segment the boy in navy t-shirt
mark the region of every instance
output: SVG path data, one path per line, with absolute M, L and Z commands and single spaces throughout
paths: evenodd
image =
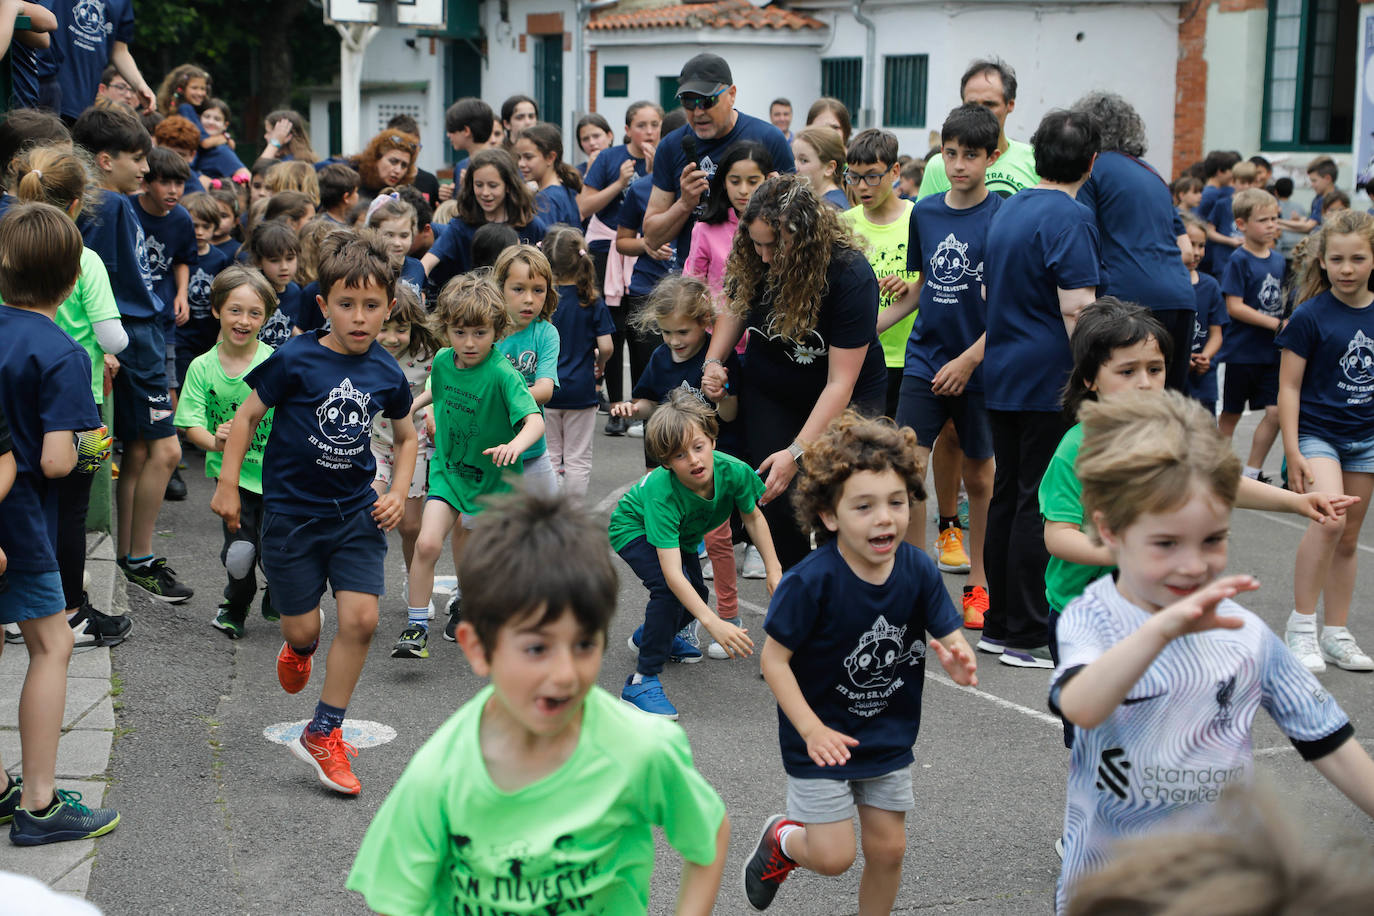
M 1206 225 L 1207 250 L 1198 269 L 1220 281 L 1231 253 L 1241 243 L 1234 233 L 1234 218 L 1230 212 L 1230 201 L 1235 192 L 1233 170 L 1241 159 L 1234 152 L 1215 150 L 1209 152 L 1204 160 L 1205 185 L 1196 212 Z M 1220 213 L 1214 213 L 1220 201 L 1222 206 Z
M 976 662 L 935 563 L 924 553 L 904 541 L 911 503 L 925 498 L 914 432 L 846 411 L 806 451 L 792 494 L 800 518 L 819 543 L 817 549 L 786 573 L 772 597 L 764 625 L 767 637 L 762 653 L 762 672 L 778 702 L 779 737 L 787 780 L 787 814 L 770 817 L 743 873 L 746 900 L 754 910 L 767 909 L 790 870 L 799 867 L 834 876 L 852 866 L 857 848 L 851 819 L 858 808 L 865 857 L 858 911 L 890 912 L 900 883 L 908 812 L 914 809 L 912 748 L 919 730 L 927 644 L 956 683 L 976 686 Z
M 274 407 L 273 427 L 263 456 L 263 517 L 260 524 L 261 559 L 285 640 L 277 660 L 278 680 L 288 693 L 299 693 L 308 682 L 321 628 L 320 600 L 328 583 L 334 589 L 339 629 L 329 652 L 325 682 L 313 717 L 290 750 L 312 766 L 322 784 L 339 793 L 357 795 L 362 789 L 347 760 L 356 751 L 341 738 L 345 710 L 361 672 L 378 619 L 378 598 L 383 592 L 386 533 L 401 521 L 415 463 L 417 439 L 410 414 L 412 400 L 408 381 L 396 361 L 374 341 L 394 303 L 395 275 L 381 243 L 355 238 L 326 247 L 319 271 L 320 299 L 331 329 L 296 336 L 246 376 L 253 392 L 236 412 L 211 507 L 233 533 L 239 526 L 239 474 L 259 421 Z M 393 421 L 395 464 L 390 490 L 379 497 L 372 487 L 376 469 L 369 435 L 378 413 Z
M 189 273 L 198 261 L 196 235 L 190 215 L 180 204 L 186 181 L 191 177 L 189 168 L 180 156 L 166 148 L 153 148 L 147 155 L 148 171 L 144 176 L 142 193 L 133 196 L 134 210 L 144 231 L 149 267 L 154 293 L 165 306 L 162 317 L 169 388 L 177 388 L 176 355 L 176 328 L 189 320 Z
M 1186 233 L 1192 244 L 1188 265 L 1196 306 L 1186 393 L 1204 406 L 1215 417 L 1218 397 L 1217 369 L 1218 355 L 1223 345 L 1223 335 L 1230 322 L 1219 284 L 1210 276 L 1200 271 L 1200 263 L 1206 251 L 1206 227 L 1198 218 L 1190 214 L 1183 216 Z
M 47 481 L 73 473 L 78 459 L 75 434 L 102 426 L 91 392 L 91 361 L 85 350 L 55 324 L 57 310 L 78 281 L 83 247 L 81 236 L 63 212 L 46 204 L 15 204 L 0 222 L 0 251 L 5 252 L 6 266 L 0 277 L 0 391 L 0 459 L 14 476 L 12 486 L 0 485 L 0 567 L 5 587 L 0 590 L 0 624 L 18 623 L 30 659 L 19 701 L 19 731 L 23 761 L 22 779 L 11 779 L 0 769 L 0 823 L 12 822 L 10 837 L 18 845 L 33 845 L 98 836 L 113 830 L 120 818 L 112 809 L 85 809 L 78 794 L 54 789 L 55 766 L 73 635 L 63 612 L 66 606 L 54 547 L 57 527 L 57 492 Z
M 169 393 L 163 315 L 174 304 L 162 301 L 153 291 L 145 233 L 128 195 L 138 191 L 148 167 L 146 160 L 152 140 L 136 116 L 124 105 L 87 108 L 72 126 L 72 140 L 92 155 L 100 183 L 98 204 L 84 209 L 77 220 L 86 246 L 97 252 L 105 264 L 129 343 L 119 355 L 120 369 L 113 380 L 115 435 L 125 444 L 116 494 L 118 510 L 117 561 L 126 578 L 157 600 L 181 604 L 195 592 L 179 582 L 164 559 L 153 556 L 152 539 L 167 486 L 180 460 L 181 450 L 172 421 L 174 409 Z
M 918 200 L 910 218 L 906 268 L 921 275 L 902 298 L 878 316 L 879 331 L 920 304 L 908 343 L 896 420 L 916 431 L 919 456 L 926 462 L 941 430 L 952 420 L 963 456 L 962 471 L 970 502 L 969 579 L 962 596 L 964 625 L 981 630 L 989 604 L 982 552 L 994 471 L 992 437 L 985 406 L 981 367 L 986 326 L 982 282 L 985 242 L 990 223 L 1004 199 L 989 192 L 985 182 L 987 167 L 997 160 L 1000 127 L 995 116 L 981 105 L 970 104 L 954 109 L 942 125 L 941 154 L 951 189 Z M 912 545 L 925 549 L 925 504 L 915 504 L 907 534 Z M 939 521 L 940 533 L 959 528 L 958 516 L 942 517 Z
M 1245 408 L 1264 411 L 1264 416 L 1256 428 L 1244 474 L 1256 479 L 1279 430 L 1277 408 L 1279 352 L 1273 340 L 1282 326 L 1284 312 L 1282 289 L 1285 266 L 1284 257 L 1271 248 L 1278 231 L 1278 202 L 1270 193 L 1259 189 L 1248 189 L 1236 194 L 1232 205 L 1236 226 L 1243 235 L 1243 245 L 1230 257 L 1221 286 L 1232 325 L 1227 339 L 1224 360 L 1227 366 L 1218 428 L 1229 440 Z

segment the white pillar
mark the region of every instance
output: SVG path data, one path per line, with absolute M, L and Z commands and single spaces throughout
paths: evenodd
M 364 139 L 361 135 L 361 79 L 367 46 L 379 31 L 377 26 L 357 23 L 344 25 L 336 23 L 335 27 L 341 38 L 340 53 L 341 149 L 338 154 L 346 156 L 361 151 Z

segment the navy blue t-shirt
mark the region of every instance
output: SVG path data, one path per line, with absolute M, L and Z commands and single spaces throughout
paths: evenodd
M 1200 353 L 1205 346 L 1212 325 L 1222 326 L 1223 341 L 1228 340 L 1230 320 L 1219 284 L 1211 277 L 1199 271 L 1197 284 L 1193 286 L 1196 310 L 1191 353 Z M 1200 376 L 1189 371 L 1188 376 L 1188 393 L 1198 400 L 1215 401 L 1218 396 L 1217 370 L 1223 350 L 1219 349 L 1211 361 L 1211 368 Z
M 853 206 L 845 193 L 842 189 L 837 188 L 827 192 L 823 198 L 825 202 L 842 211 L 848 210 Z
M 576 228 L 581 228 L 581 219 L 575 192 L 561 184 L 554 184 L 535 193 L 536 211 L 548 226 L 560 223 Z
M 598 298 L 588 307 L 582 307 L 575 285 L 557 286 L 558 304 L 550 320 L 559 334 L 560 342 L 557 372 L 559 383 L 546 407 L 557 409 L 582 409 L 596 406 L 598 402 L 595 374 L 596 341 L 598 336 L 614 334 L 615 326 L 604 300 Z
M 1197 210 L 1198 216 L 1213 226 L 1218 233 L 1234 238 L 1240 236 L 1235 224 L 1232 208 L 1234 188 L 1230 186 L 1219 188 L 1209 185 L 1204 187 L 1202 199 Z M 1237 249 L 1209 239 L 1199 270 L 1210 274 L 1219 281 L 1223 277 L 1228 262 Z
M 61 115 L 65 118 L 75 119 L 96 99 L 102 71 L 109 64 L 114 42 L 121 42 L 132 47 L 134 40 L 134 12 L 132 0 L 57 0 L 52 8 L 59 26 L 51 35 L 52 45 L 61 53 L 49 56 L 40 69 L 40 75 L 57 75 L 61 90 Z
M 151 214 L 139 201 L 139 195 L 132 195 L 130 199 L 134 211 L 144 231 L 150 276 L 154 293 L 166 306 L 162 314 L 165 326 L 171 331 L 175 320 L 174 304 L 177 291 L 177 285 L 173 267 L 177 264 L 185 264 L 194 269 L 198 259 L 193 223 L 189 213 L 180 204 L 162 216 Z
M 102 424 L 91 393 L 92 366 L 86 351 L 46 316 L 36 312 L 0 305 L 0 407 L 8 421 L 18 475 L 7 497 L 0 501 L 0 547 L 8 559 L 8 568 L 17 572 L 45 572 L 58 570 L 54 549 L 57 526 L 57 496 L 41 469 L 42 442 L 46 432 L 95 429 Z
M 984 201 L 967 209 L 954 209 L 945 203 L 945 194 L 933 194 L 917 201 L 910 217 L 906 269 L 924 274 L 918 314 L 906 348 L 904 375 L 930 381 L 944 365 L 967 350 L 986 329 L 986 305 L 982 293 L 985 243 L 988 227 L 1004 198 L 990 192 Z M 966 389 L 977 392 L 984 390 L 981 364 L 970 376 Z
M 39 73 L 49 67 L 46 63 L 52 52 L 52 47 L 45 49 L 31 48 L 18 41 L 13 41 L 10 48 L 9 57 L 11 68 L 11 109 L 20 108 L 39 108 Z M 55 0 L 30 0 L 49 11 L 53 10 Z
M 258 339 L 275 350 L 279 349 L 292 338 L 292 330 L 297 324 L 301 310 L 301 288 L 293 281 L 289 281 L 284 290 L 278 293 L 278 305 L 276 311 L 267 320 L 259 332 Z
M 718 408 L 701 390 L 704 363 L 709 346 L 709 338 L 697 353 L 682 362 L 674 361 L 669 346 L 661 344 L 653 351 L 631 393 L 632 399 L 646 399 L 657 405 L 663 403 L 674 389 L 685 387 L 703 403 L 714 411 Z M 719 429 L 715 450 L 736 456 L 742 455 L 744 450 L 742 415 L 738 415 L 733 422 L 717 417 Z M 724 362 L 727 375 L 726 393 L 730 396 L 738 395 L 737 388 L 741 378 L 741 362 L 738 355 L 732 350 Z M 656 466 L 645 451 L 646 468 Z
M 455 218 L 448 223 L 442 235 L 437 237 L 429 252 L 440 261 L 432 269 L 428 278 L 435 287 L 442 287 L 447 280 L 460 273 L 464 273 L 472 269 L 471 254 L 471 242 L 476 231 L 482 224 L 471 224 L 460 218 Z M 544 237 L 548 225 L 542 217 L 536 215 L 526 227 L 513 226 L 522 242 L 537 245 Z
M 207 149 L 200 149 L 194 161 L 194 167 L 196 171 L 213 178 L 229 179 L 239 170 L 246 167 L 233 150 L 226 143 Z
M 242 246 L 238 240 L 231 238 L 223 242 L 213 245 L 224 253 L 231 263 L 236 260 Z
M 325 327 L 326 321 L 318 302 L 319 292 L 319 285 L 317 281 L 313 281 L 301 289 L 297 298 L 296 313 L 294 317 L 295 326 L 305 334 Z
M 398 283 L 403 283 L 411 287 L 423 307 L 425 303 L 425 297 L 424 292 L 428 282 L 422 263 L 418 259 L 408 256 L 404 260 L 398 279 Z
M 1167 184 L 1150 165 L 1137 158 L 1115 151 L 1099 153 L 1090 178 L 1077 193 L 1076 200 L 1093 212 L 1099 232 L 1102 262 L 1098 296 L 1109 295 L 1142 304 L 1154 311 L 1194 310 L 1195 304 L 1187 267 L 1183 264 L 1176 238 L 1184 233 Z
M 1028 188 L 1006 199 L 990 222 L 985 250 L 985 271 L 987 331 L 984 382 L 986 407 L 997 410 L 1058 412 L 1064 386 L 1072 367 L 1072 356 L 1056 291 L 1096 287 L 1099 281 L 1099 236 L 1090 210 L 1059 190 Z
M 935 564 L 924 552 L 904 542 L 898 544 L 894 566 L 886 582 L 878 586 L 856 577 L 832 538 L 785 573 L 770 601 L 763 627 L 769 637 L 793 652 L 789 665 L 809 706 L 827 727 L 859 740 L 845 766 L 818 767 L 807 754 L 806 743 L 779 707 L 779 737 L 784 768 L 790 777 L 850 780 L 874 778 L 910 765 L 919 729 L 926 658 L 925 634 L 941 639 L 963 627 Z
M 584 185 L 594 190 L 604 190 L 618 181 L 621 167 L 625 161 L 632 158 L 626 145 L 622 144 L 602 151 L 587 169 Z M 604 224 L 613 229 L 619 225 L 619 212 L 624 195 L 624 190 L 595 214 Z M 611 240 L 603 239 L 588 242 L 588 250 L 596 252 L 606 252 L 610 250 Z M 634 159 L 636 176 L 646 175 L 646 158 Z
M 1314 436 L 1330 443 L 1362 442 L 1374 439 L 1374 307 L 1354 308 L 1343 303 L 1329 290 L 1299 305 L 1276 340 L 1277 346 L 1307 360 L 1301 386 L 1298 430 L 1300 435 Z
M 834 249 L 814 328 L 800 342 L 783 337 L 777 330 L 769 293 L 765 290 L 752 305 L 747 320 L 749 335 L 745 357 L 746 385 L 765 394 L 774 404 L 794 406 L 804 416 L 808 415 L 828 381 L 829 348 L 868 349 L 851 397 L 851 404 L 881 405 L 885 396 L 887 378 L 883 352 L 876 331 L 879 295 L 876 277 L 864 253 L 846 249 Z
M 211 303 L 211 287 L 214 279 L 230 262 L 223 252 L 211 245 L 204 255 L 198 255 L 198 263 L 191 268 L 188 289 L 190 317 L 187 323 L 176 328 L 176 344 L 179 349 L 184 347 L 199 355 L 214 345 L 220 330 L 220 322 L 213 314 Z
M 159 317 L 171 304 L 170 300 L 165 304 L 154 292 L 144 231 L 131 200 L 123 194 L 100 188 L 98 206 L 83 209 L 77 221 L 85 246 L 99 254 L 107 269 L 115 299 L 122 317 L 143 320 Z
M 409 385 L 396 360 L 374 341 L 367 352 L 358 356 L 337 353 L 321 344 L 322 331 L 294 337 L 248 374 L 246 381 L 265 405 L 274 409 L 274 418 L 263 461 L 264 506 L 273 513 L 334 518 L 350 515 L 372 504 L 377 497 L 371 486 L 376 465 L 370 446 L 370 430 L 378 414 L 394 420 L 407 416 L 412 402 Z
M 1260 258 L 1239 247 L 1228 263 L 1221 285 L 1222 296 L 1238 296 L 1247 305 L 1269 316 L 1280 317 L 1283 311 L 1282 281 L 1285 269 L 1285 259 L 1277 251 L 1271 250 L 1267 258 Z M 1235 319 L 1226 340 L 1225 361 L 1229 363 L 1261 365 L 1278 363 L 1279 355 L 1274 343 L 1274 331 Z
M 680 253 L 681 235 L 677 240 L 672 241 L 673 257 L 660 261 L 647 256 L 641 256 L 636 259 L 627 293 L 633 296 L 648 296 L 662 278 L 671 271 L 681 270 Z M 647 175 L 633 181 L 622 198 L 617 229 L 626 228 L 638 234 L 642 233 L 644 215 L 653 187 L 653 177 Z

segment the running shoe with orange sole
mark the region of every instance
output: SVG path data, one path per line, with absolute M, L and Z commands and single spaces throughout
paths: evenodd
M 968 586 L 963 589 L 962 598 L 963 616 L 965 628 L 973 630 L 983 630 L 985 617 L 989 607 L 989 597 L 985 588 L 981 586 Z
M 288 643 L 284 643 L 277 657 L 277 672 L 280 685 L 288 694 L 299 693 L 308 683 L 311 673 L 313 656 L 303 656 L 298 654 Z
M 302 733 L 300 739 L 288 745 L 295 755 L 314 769 L 320 782 L 331 790 L 348 795 L 360 795 L 361 785 L 352 772 L 348 759 L 357 755 L 357 748 L 342 739 L 341 730 L 336 728 L 326 735 L 311 733 L 307 727 Z

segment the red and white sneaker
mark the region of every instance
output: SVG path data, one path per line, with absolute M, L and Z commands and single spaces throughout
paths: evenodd
M 330 789 L 343 794 L 360 795 L 361 785 L 352 772 L 347 758 L 357 756 L 356 748 L 342 739 L 340 729 L 335 729 L 327 735 L 312 733 L 306 728 L 297 742 L 292 742 L 289 746 L 296 756 L 312 766 L 320 782 Z
M 981 586 L 967 586 L 963 588 L 962 599 L 962 609 L 965 629 L 980 630 L 984 628 L 985 622 L 985 616 L 990 606 L 989 596 L 985 588 Z
M 761 912 L 768 908 L 782 883 L 790 872 L 797 867 L 797 863 L 784 854 L 779 834 L 780 829 L 785 826 L 803 826 L 797 822 L 788 820 L 782 815 L 774 815 L 765 824 L 756 848 L 744 866 L 742 876 L 746 898 L 752 910 Z
M 285 641 L 277 657 L 277 673 L 280 685 L 288 694 L 299 693 L 307 684 L 311 675 L 313 654 L 309 656 L 301 656 Z

